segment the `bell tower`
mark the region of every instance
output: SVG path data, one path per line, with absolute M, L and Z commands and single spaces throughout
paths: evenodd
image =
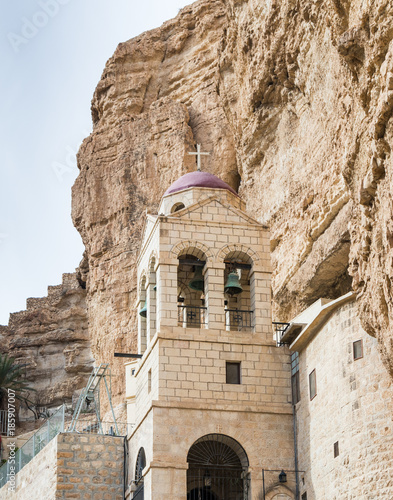
M 290 480 L 283 486 L 276 477 L 263 478 L 262 469 L 294 469 L 293 456 L 292 416 L 288 352 L 276 347 L 271 323 L 270 260 L 269 230 L 246 213 L 244 203 L 233 189 L 214 175 L 199 170 L 182 176 L 164 192 L 157 215 L 147 214 L 138 262 L 138 348 L 142 359 L 126 364 L 128 421 L 136 424 L 129 438 L 130 450 L 129 477 L 134 481 L 128 498 L 137 498 L 142 490 L 145 499 L 258 499 L 264 487 L 279 488 L 292 499 L 294 487 Z M 146 458 L 144 468 L 136 469 L 136 459 L 142 455 Z

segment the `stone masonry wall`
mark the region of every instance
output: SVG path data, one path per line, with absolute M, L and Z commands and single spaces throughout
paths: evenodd
M 249 408 L 257 406 L 274 407 L 290 404 L 290 364 L 288 352 L 283 349 L 278 349 L 274 344 L 266 345 L 257 340 L 248 332 L 227 332 L 222 330 L 217 333 L 193 330 L 192 339 L 186 329 L 178 328 L 175 337 L 173 333 L 159 332 L 148 350 L 136 372 L 136 399 L 138 403 L 134 409 L 135 413 L 129 417 L 133 423 L 140 423 L 155 400 L 168 402 L 185 401 L 197 403 L 206 406 L 213 404 L 238 405 Z M 226 384 L 226 361 L 241 362 L 241 385 Z
M 249 332 L 231 332 L 219 331 L 216 335 L 210 330 L 207 334 L 194 335 L 198 340 L 189 339 L 190 335 L 186 333 L 175 338 L 160 339 L 160 399 L 166 401 L 195 401 L 203 405 L 215 404 L 234 405 L 239 404 L 245 407 L 256 405 L 270 406 L 288 404 L 291 399 L 290 394 L 289 357 L 287 352 L 272 345 L 264 345 L 252 338 Z M 226 362 L 241 362 L 241 384 L 226 384 Z
M 334 499 L 363 500 L 368 499 L 391 500 L 393 496 L 393 421 L 393 385 L 379 354 L 377 340 L 367 335 L 360 325 L 355 303 L 351 302 L 339 308 L 320 329 L 318 334 L 300 354 L 300 376 L 301 400 L 297 405 L 299 469 L 306 471 L 300 493 L 307 491 L 307 500 Z M 317 395 L 310 401 L 308 376 L 315 368 L 316 374 Z M 353 360 L 353 341 L 363 340 L 363 358 Z M 335 442 L 339 443 L 339 455 L 334 459 L 333 446 Z
M 82 435 L 67 433 L 58 436 L 57 472 L 58 480 L 56 498 L 70 498 L 88 500 L 123 500 L 123 463 L 124 455 L 123 438 L 119 437 L 96 435 Z
M 138 402 L 134 418 L 131 423 L 139 422 L 141 418 L 145 415 L 153 400 L 158 399 L 158 379 L 159 375 L 158 371 L 159 367 L 158 353 L 159 354 L 158 344 L 154 341 L 149 347 L 150 354 L 146 357 L 140 367 L 137 368 L 136 398 Z M 150 377 L 150 389 L 149 386 L 149 375 Z
M 251 500 L 258 500 L 262 499 L 262 469 L 277 469 L 294 470 L 293 453 L 292 418 L 290 405 L 286 411 L 283 406 L 281 412 L 272 412 L 260 405 L 260 409 L 237 406 L 237 411 L 233 411 L 233 405 L 207 405 L 203 403 L 179 401 L 176 403 L 155 402 L 151 411 L 130 440 L 130 474 L 134 474 L 136 458 L 140 447 L 144 447 L 146 455 L 145 482 L 145 500 L 160 500 L 166 498 L 173 500 L 184 500 L 187 496 L 186 484 L 187 468 L 187 456 L 191 446 L 203 435 L 219 433 L 229 436 L 242 445 L 249 459 L 251 479 Z M 265 481 L 266 491 L 278 483 L 278 473 L 266 474 Z M 295 487 L 293 474 L 288 474 L 288 492 L 294 491 Z
M 55 438 L 25 467 L 16 475 L 16 492 L 9 492 L 6 484 L 0 491 L 0 499 L 5 500 L 50 500 L 66 498 L 85 500 L 123 500 L 123 465 L 124 455 L 123 438 L 119 437 L 84 434 L 62 433 Z
M 0 489 L 0 496 L 1 500 L 51 500 L 56 498 L 57 475 L 57 440 L 53 439 L 49 444 L 38 453 L 34 459 L 25 466 L 16 476 L 16 486 L 14 491 L 9 491 L 10 483 L 8 483 Z M 39 481 L 35 480 L 39 477 Z

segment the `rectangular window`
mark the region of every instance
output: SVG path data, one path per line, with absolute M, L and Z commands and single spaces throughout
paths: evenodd
M 311 400 L 315 397 L 317 393 L 316 382 L 316 373 L 315 368 L 309 375 L 309 384 L 310 396 L 310 400 Z
M 334 443 L 334 457 L 335 459 L 338 455 L 339 457 L 339 443 L 338 441 Z
M 358 341 L 353 342 L 353 353 L 354 361 L 363 357 L 363 349 L 362 340 L 358 340 Z
M 295 352 L 291 354 L 291 375 L 292 397 L 292 403 L 295 404 L 300 401 L 300 390 L 299 367 L 299 352 Z
M 148 372 L 148 393 L 152 392 L 151 391 L 152 377 L 152 373 L 151 368 Z
M 240 362 L 226 362 L 226 383 L 229 384 L 239 384 L 241 383 L 241 379 Z

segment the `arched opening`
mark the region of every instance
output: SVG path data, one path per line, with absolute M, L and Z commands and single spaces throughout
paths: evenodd
M 235 250 L 228 253 L 224 259 L 225 266 L 224 277 L 225 309 L 225 317 L 226 329 L 230 331 L 237 331 L 250 330 L 254 327 L 253 316 L 254 290 L 252 276 L 252 260 L 250 256 L 242 251 Z
M 146 466 L 146 459 L 145 452 L 143 447 L 142 446 L 139 450 L 137 457 L 135 469 L 135 476 L 134 478 L 136 483 L 138 483 L 142 480 L 143 480 L 142 474 L 143 470 Z
M 292 491 L 287 487 L 282 485 L 275 485 L 269 490 L 267 490 L 265 495 L 266 499 L 267 500 L 292 500 L 294 499 L 294 495 Z
M 207 259 L 205 254 L 200 249 L 190 248 L 181 253 L 178 257 L 179 262 L 177 275 L 178 295 L 178 325 L 187 328 L 206 328 L 206 322 L 205 292 L 204 267 Z
M 146 288 L 146 275 L 142 279 L 140 286 L 139 293 L 138 318 L 138 351 L 141 355 L 145 352 L 147 345 L 147 314 L 148 308 Z
M 185 207 L 184 203 L 178 202 L 173 205 L 171 209 L 171 213 L 174 213 L 185 208 Z
M 135 490 L 133 494 L 133 500 L 143 500 L 144 496 L 144 489 L 143 474 L 142 476 L 143 470 L 146 466 L 146 458 L 143 446 L 139 451 L 137 457 L 135 469 L 134 479 L 135 483 Z
M 248 470 L 249 464 L 246 452 L 240 444 L 229 436 L 218 434 L 210 434 L 202 437 L 195 442 L 190 449 L 187 458 L 189 466 L 187 473 L 187 500 L 244 500 L 248 498 L 249 484 Z

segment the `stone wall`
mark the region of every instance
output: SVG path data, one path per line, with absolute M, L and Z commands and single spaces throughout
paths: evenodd
M 289 355 L 287 350 L 272 345 L 265 345 L 249 332 L 233 332 L 175 328 L 174 332 L 164 331 L 158 333 L 143 357 L 141 366 L 135 372 L 136 381 L 134 386 L 126 384 L 136 390 L 136 400 L 135 427 L 130 438 L 130 477 L 134 478 L 136 457 L 141 446 L 145 449 L 147 464 L 145 481 L 146 497 L 154 499 L 165 493 L 166 497 L 181 500 L 185 497 L 185 486 L 188 450 L 196 439 L 208 433 L 220 433 L 231 436 L 244 446 L 250 460 L 252 492 L 250 499 L 259 500 L 262 490 L 262 468 L 293 470 L 293 427 L 290 391 Z M 241 361 L 241 384 L 226 384 L 226 361 Z M 278 474 L 269 473 L 265 478 L 267 491 L 277 483 Z M 288 474 L 288 489 L 294 491 L 294 474 Z M 152 387 L 148 389 L 148 371 L 152 369 Z
M 137 369 L 135 374 L 136 378 L 136 389 L 135 393 L 137 404 L 135 408 L 135 413 L 131 423 L 135 423 L 140 421 L 146 413 L 153 400 L 157 400 L 159 396 L 159 351 L 157 342 L 157 336 L 155 338 L 148 348 L 142 363 Z M 150 382 L 151 380 L 150 391 L 149 388 L 149 376 L 151 377 Z
M 235 408 L 231 405 L 209 405 L 179 401 L 167 404 L 154 401 L 153 406 L 140 427 L 136 429 L 130 440 L 130 473 L 133 477 L 137 455 L 141 446 L 145 448 L 147 464 L 145 471 L 145 498 L 154 500 L 162 498 L 170 498 L 174 500 L 184 500 L 186 496 L 187 456 L 190 448 L 201 436 L 209 434 L 224 434 L 234 439 L 244 447 L 250 463 L 251 483 L 251 500 L 258 500 L 262 499 L 262 469 L 279 469 L 294 470 L 293 451 L 292 420 L 291 409 L 273 412 L 267 407 L 241 408 L 240 404 Z M 279 472 L 266 474 L 265 485 L 267 491 L 277 485 Z M 295 490 L 294 475 L 289 473 L 287 487 L 293 499 Z
M 123 500 L 124 438 L 108 436 L 64 433 L 58 436 L 57 471 L 57 485 L 56 498 L 66 498 L 100 500 Z
M 356 305 L 352 302 L 338 308 L 325 323 L 321 325 L 316 336 L 300 354 L 300 376 L 301 400 L 296 406 L 298 435 L 299 469 L 306 471 L 301 482 L 301 493 L 307 491 L 307 500 L 329 499 L 333 500 L 374 498 L 389 500 L 393 497 L 393 424 L 392 420 L 393 406 L 393 385 L 388 373 L 381 360 L 377 341 L 365 333 L 356 314 Z M 317 396 L 310 402 L 308 376 L 315 368 L 316 374 Z M 363 340 L 363 358 L 354 360 L 353 353 L 353 341 Z M 338 441 L 339 456 L 334 457 L 333 444 Z
M 53 439 L 45 448 L 38 453 L 34 459 L 27 464 L 16 476 L 16 483 L 14 491 L 9 490 L 10 483 L 8 483 L 0 489 L 0 499 L 5 500 L 51 500 L 56 498 L 57 480 L 57 440 Z
M 16 475 L 16 488 L 14 492 L 9 491 L 7 483 L 0 491 L 0 499 L 5 500 L 54 500 L 60 498 L 70 498 L 84 500 L 123 500 L 123 478 L 124 438 L 119 437 L 84 434 L 62 433 L 57 436 L 44 448 Z
M 261 405 L 265 408 L 275 408 L 288 405 L 291 401 L 290 388 L 290 364 L 288 351 L 279 349 L 272 343 L 266 345 L 249 332 L 204 331 L 190 330 L 176 327 L 174 333 L 167 329 L 157 334 L 145 353 L 141 363 L 135 370 L 135 375 L 131 375 L 131 370 L 127 371 L 128 380 L 127 385 L 133 389 L 126 397 L 136 397 L 137 404 L 128 416 L 129 422 L 139 424 L 155 400 L 168 402 L 184 401 L 208 407 L 213 404 L 229 405 L 252 409 Z M 241 362 L 241 385 L 226 384 L 226 361 Z M 151 375 L 151 385 L 149 390 L 149 371 Z
M 262 404 L 266 407 L 291 403 L 290 393 L 289 360 L 288 352 L 271 345 L 264 345 L 247 332 L 227 332 L 223 331 L 194 334 L 193 339 L 185 329 L 182 333 L 176 332 L 176 336 L 166 333 L 159 340 L 160 357 L 159 376 L 159 394 L 162 401 L 191 401 L 207 406 L 212 404 L 233 405 L 241 404 L 244 408 Z M 241 363 L 241 384 L 226 384 L 226 365 L 227 361 Z

